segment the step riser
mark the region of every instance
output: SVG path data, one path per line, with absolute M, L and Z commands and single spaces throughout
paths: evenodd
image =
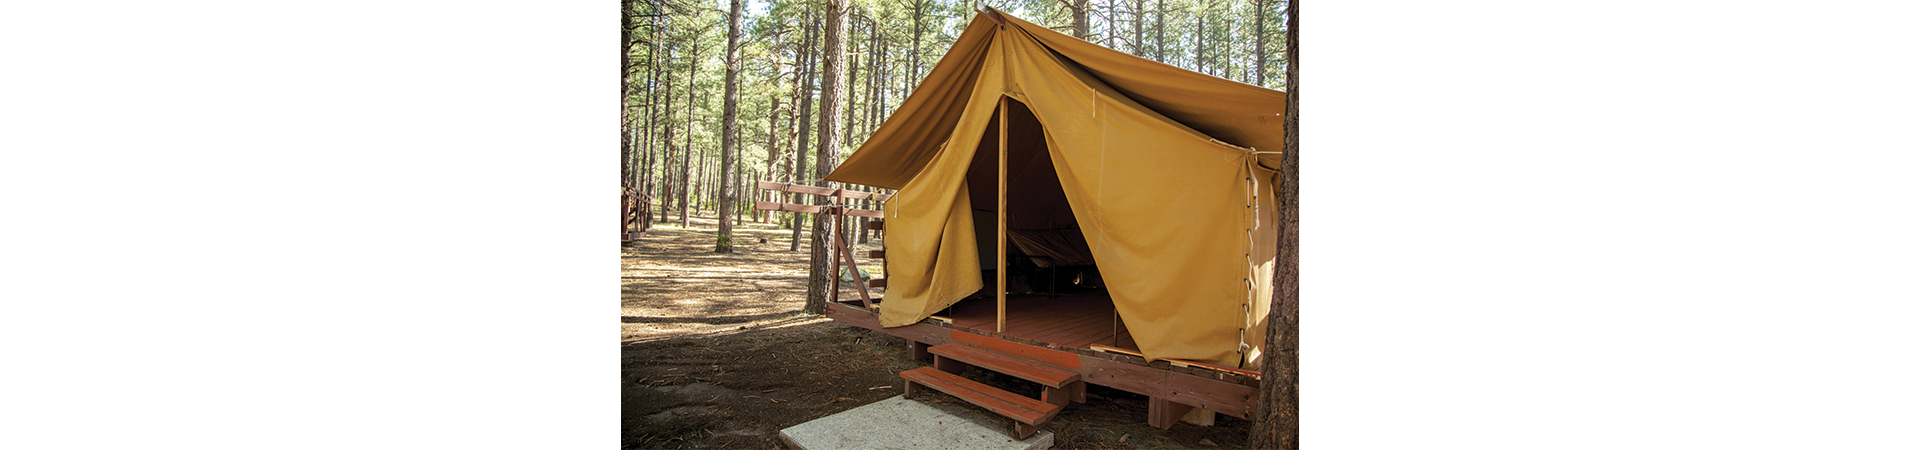
M 947 367 L 953 367 L 963 371 L 965 366 L 975 366 L 1034 382 L 1053 388 L 1067 388 L 1079 381 L 1080 377 L 1078 373 L 1050 365 L 989 350 L 957 343 L 951 343 L 930 347 L 929 351 L 937 356 L 936 361 L 942 357 L 964 364 L 960 366 L 939 366 L 943 371 L 958 372 Z
M 1045 424 L 1046 420 L 1042 420 L 1032 424 L 1025 423 L 997 409 L 983 405 L 978 402 L 938 388 L 916 388 L 922 384 L 909 379 L 904 390 L 904 395 L 908 398 L 912 398 L 917 393 L 924 389 L 930 389 L 952 395 L 991 412 L 1014 420 L 1014 429 L 1012 435 L 1015 439 L 1023 440 L 1035 433 Z
M 1070 402 L 1085 403 L 1086 382 L 1081 381 L 1072 381 L 1060 387 L 1041 385 L 1042 391 L 1041 401 L 1051 404 L 1065 406 Z M 933 355 L 935 368 L 945 372 L 956 374 L 964 374 L 968 369 L 977 367 L 986 370 L 993 370 L 987 367 L 977 366 L 935 354 Z M 1006 374 L 1020 379 L 1017 375 Z M 999 373 L 1005 374 L 1007 373 L 995 371 Z
M 901 372 L 906 382 L 905 393 L 909 397 L 925 389 L 940 391 L 1015 421 L 1014 438 L 1024 439 L 1034 433 L 1063 408 L 1061 404 L 1038 401 L 928 367 Z M 1056 393 L 1047 398 L 1064 400 L 1069 396 L 1064 393 Z

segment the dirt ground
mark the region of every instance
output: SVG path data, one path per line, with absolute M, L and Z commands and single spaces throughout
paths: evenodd
M 709 217 L 694 217 L 689 228 L 679 228 L 677 220 L 657 224 L 640 240 L 622 247 L 622 448 L 784 448 L 777 435 L 778 430 L 901 394 L 899 372 L 926 365 L 911 358 L 904 339 L 802 313 L 808 245 L 804 237 L 799 252 L 788 252 L 791 232 L 752 222 L 736 229 L 736 253 L 713 254 L 715 221 Z M 1146 396 L 1089 385 L 1087 404 L 1071 404 L 1044 428 L 1056 433 L 1054 449 L 1239 448 L 1245 443 L 1249 422 L 1222 415 L 1211 428 L 1181 423 L 1166 431 L 1146 425 Z M 1039 385 L 977 369 L 965 376 L 1011 391 L 1038 397 Z M 965 405 L 959 400 L 936 392 L 915 395 L 914 400 Z M 879 249 L 877 240 L 864 248 Z M 866 268 L 878 276 L 878 267 Z

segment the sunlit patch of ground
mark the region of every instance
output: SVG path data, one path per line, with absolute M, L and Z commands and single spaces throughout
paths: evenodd
M 716 222 L 712 217 L 690 217 L 688 228 L 679 228 L 677 220 L 657 224 L 641 239 L 623 248 L 622 341 L 647 340 L 675 336 L 703 335 L 796 322 L 820 321 L 826 319 L 798 314 L 804 303 L 810 244 L 805 227 L 798 251 L 791 251 L 791 230 L 774 228 L 776 224 L 746 222 L 734 227 L 734 253 L 727 254 L 714 253 Z M 862 257 L 866 250 L 880 249 L 877 239 L 867 244 L 855 244 L 855 255 L 869 274 L 881 274 L 879 262 Z M 850 287 L 840 293 L 850 299 L 857 296 Z M 872 295 L 880 295 L 883 289 L 872 289 Z
M 900 394 L 899 372 L 926 365 L 912 358 L 904 339 L 802 313 L 808 253 L 804 239 L 799 252 L 788 252 L 791 233 L 768 224 L 744 224 L 736 229 L 738 246 L 733 254 L 713 254 L 715 224 L 712 218 L 691 218 L 688 228 L 658 223 L 644 238 L 623 248 L 621 374 L 622 448 L 781 448 L 778 430 Z M 1157 430 L 1145 424 L 1146 397 L 1094 385 L 1088 389 L 1088 402 L 1072 404 L 1046 427 L 1055 434 L 1055 449 L 1238 448 L 1245 439 L 1248 422 L 1225 417 L 1213 428 L 1178 423 L 1170 430 Z M 964 376 L 1004 389 L 1037 396 L 1037 385 L 978 369 Z M 937 394 L 916 394 L 915 401 L 955 403 L 960 400 Z M 880 276 L 877 261 L 861 259 L 865 270 Z M 877 242 L 856 252 L 878 248 Z

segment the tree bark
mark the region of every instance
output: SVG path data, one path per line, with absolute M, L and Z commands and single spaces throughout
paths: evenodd
M 762 173 L 765 180 L 772 181 L 775 168 L 775 163 L 779 156 L 778 135 L 777 131 L 781 105 L 779 95 L 770 95 L 771 104 L 768 115 L 767 156 L 765 162 L 765 167 Z M 767 211 L 763 219 L 757 221 L 764 224 L 771 219 L 774 214 L 772 211 Z M 755 200 L 760 199 L 757 188 L 751 192 L 757 192 L 754 196 Z M 770 83 L 777 85 L 777 78 Z
M 734 163 L 738 145 L 737 132 L 738 82 L 740 67 L 738 52 L 743 0 L 731 0 L 731 10 L 728 19 L 728 31 L 722 123 L 722 139 L 719 184 L 720 192 L 715 253 L 732 253 L 732 220 L 735 216 L 736 190 L 736 168 Z
M 659 128 L 659 119 L 658 115 L 661 71 L 660 66 L 660 40 L 655 36 L 654 45 L 650 46 L 648 58 L 651 74 L 648 81 L 646 134 L 643 140 L 646 163 L 641 184 L 645 190 L 641 199 L 644 202 L 650 202 L 658 195 L 658 190 L 654 189 L 658 178 L 656 174 L 660 162 L 655 153 L 656 134 L 654 129 Z M 645 214 L 641 226 L 641 231 L 649 230 L 653 221 L 652 214 Z
M 1073 17 L 1073 33 L 1074 37 L 1084 40 L 1088 40 L 1090 35 L 1089 26 L 1089 0 L 1072 0 L 1071 8 Z
M 877 126 L 877 117 L 875 113 L 881 93 L 879 88 L 881 79 L 878 75 L 880 66 L 878 62 L 880 58 L 879 24 L 876 19 L 868 26 L 870 34 L 867 45 L 868 53 L 867 65 L 866 102 L 862 111 L 863 115 L 863 125 L 862 136 L 869 136 Z
M 709 152 L 700 151 L 692 168 L 693 182 L 691 192 L 691 203 L 688 209 L 695 213 L 703 210 L 710 205 L 709 201 L 712 197 L 712 191 L 710 187 Z M 692 151 L 690 146 L 692 133 L 687 134 L 689 151 Z
M 1298 0 L 1290 0 L 1287 8 L 1285 54 L 1285 79 L 1287 96 L 1285 108 L 1283 152 L 1279 176 L 1279 217 L 1280 233 L 1274 279 L 1276 284 L 1271 301 L 1265 345 L 1266 351 L 1261 367 L 1262 377 L 1248 442 L 1251 448 L 1299 449 L 1299 443 L 1299 358 L 1299 235 L 1299 141 Z
M 922 37 L 924 33 L 923 26 L 925 11 L 925 5 L 929 2 L 922 0 L 916 0 L 912 7 L 913 27 L 912 46 L 910 55 L 912 67 L 910 78 L 918 78 L 921 73 L 921 48 Z
M 669 123 L 663 123 L 660 150 L 663 161 L 658 179 L 660 187 L 660 217 L 659 222 L 666 223 L 670 220 L 669 214 L 676 191 L 673 184 L 675 179 L 672 173 L 676 160 L 672 144 L 675 138 L 674 132 L 677 127 L 673 126 Z M 664 122 L 671 122 L 673 113 L 670 106 L 674 104 L 674 91 L 670 73 L 663 69 L 662 72 L 665 77 L 661 116 Z M 666 59 L 671 58 L 670 51 Z
M 815 75 L 814 66 L 814 47 L 819 24 L 811 21 L 804 53 L 806 57 L 806 73 L 796 88 L 800 90 L 801 106 L 799 114 L 795 117 L 797 129 L 794 174 L 790 182 L 798 184 L 805 183 L 806 177 L 808 145 L 812 142 L 806 137 L 811 129 L 811 111 L 813 103 L 812 87 Z M 789 251 L 797 251 L 802 234 L 802 223 L 805 217 L 802 213 L 793 213 L 791 242 Z M 791 193 L 789 199 L 796 198 Z
M 845 54 L 848 6 L 846 0 L 827 0 L 827 13 L 823 55 L 821 105 L 818 153 L 815 173 L 816 179 L 822 179 L 836 167 L 838 162 L 841 97 L 845 89 Z M 823 315 L 831 278 L 837 274 L 830 273 L 827 262 L 838 256 L 831 244 L 831 233 L 838 229 L 836 214 L 815 214 L 811 241 L 812 259 L 809 268 L 809 291 L 806 303 L 806 312 Z M 839 184 L 822 180 L 823 187 L 834 190 Z M 818 204 L 825 204 L 826 197 L 822 196 Z
M 1144 28 L 1143 21 L 1144 17 L 1143 12 L 1145 0 L 1134 0 L 1129 7 L 1133 16 L 1132 25 L 1132 29 L 1131 54 L 1138 56 L 1144 56 L 1143 46 L 1144 42 Z
M 1102 43 L 1109 48 L 1117 48 L 1118 28 L 1116 25 L 1116 0 L 1106 0 L 1105 8 L 1105 14 L 1106 24 L 1103 28 L 1105 36 Z
M 621 125 L 621 196 L 623 203 L 621 214 L 621 232 L 623 240 L 629 226 L 628 215 L 640 205 L 626 203 L 629 193 L 637 190 L 635 185 L 637 170 L 634 155 L 637 144 L 634 139 L 638 125 L 638 111 L 630 111 L 628 105 L 630 101 L 634 62 L 631 54 L 631 47 L 635 41 L 633 36 L 635 0 L 621 0 L 621 36 L 620 57 L 622 72 L 619 103 L 622 116 Z
M 1165 62 L 1165 50 L 1166 46 L 1164 21 L 1165 17 L 1165 0 L 1157 0 L 1155 27 L 1156 38 L 1155 55 L 1155 60 L 1159 62 Z
M 689 210 L 693 208 L 691 193 L 695 185 L 691 184 L 693 175 L 691 163 L 693 152 L 691 145 L 692 129 L 694 122 L 694 101 L 696 97 L 697 72 L 699 65 L 698 53 L 699 49 L 697 36 L 694 36 L 690 50 L 688 72 L 687 122 L 683 125 L 686 129 L 682 160 L 680 199 L 680 228 L 685 229 L 690 227 Z
M 1267 0 L 1254 0 L 1256 13 L 1255 24 L 1255 52 L 1254 85 L 1264 86 L 1267 63 L 1266 46 L 1267 38 L 1266 34 L 1265 19 L 1268 14 Z
M 852 142 L 852 135 L 855 109 L 853 106 L 860 96 L 857 90 L 849 88 L 845 92 L 846 98 L 841 130 L 842 131 L 841 142 Z M 852 86 L 856 83 L 859 66 L 858 53 L 854 53 L 852 46 L 855 41 L 850 37 L 854 30 L 850 19 L 848 25 L 847 54 L 844 58 L 850 58 L 845 65 L 845 86 Z
M 1210 12 L 1204 9 L 1196 20 L 1193 34 L 1194 40 L 1194 67 L 1196 72 L 1207 73 L 1212 74 L 1209 71 L 1205 61 L 1206 40 L 1205 32 L 1207 19 Z

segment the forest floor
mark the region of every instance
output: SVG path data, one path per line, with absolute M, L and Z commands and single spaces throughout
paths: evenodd
M 692 217 L 686 229 L 675 220 L 657 224 L 641 239 L 622 246 L 622 447 L 632 449 L 671 448 L 781 448 L 778 430 L 902 394 L 900 372 L 927 364 L 912 359 L 905 339 L 802 313 L 809 244 L 803 237 L 799 252 L 788 252 L 792 232 L 750 222 L 735 228 L 738 243 L 731 254 L 713 254 L 716 221 L 710 217 Z M 1211 428 L 1179 423 L 1167 431 L 1146 424 L 1147 397 L 1099 386 L 1089 386 L 1087 402 L 1072 404 L 1044 428 L 1055 433 L 1055 449 L 1237 448 L 1244 445 L 1250 423 L 1220 414 Z M 1037 397 L 1038 385 L 976 369 L 965 376 L 1005 389 Z M 966 405 L 958 399 L 935 392 L 913 396 L 916 401 Z M 877 240 L 858 249 L 879 249 Z M 878 266 L 865 269 L 879 276 Z

